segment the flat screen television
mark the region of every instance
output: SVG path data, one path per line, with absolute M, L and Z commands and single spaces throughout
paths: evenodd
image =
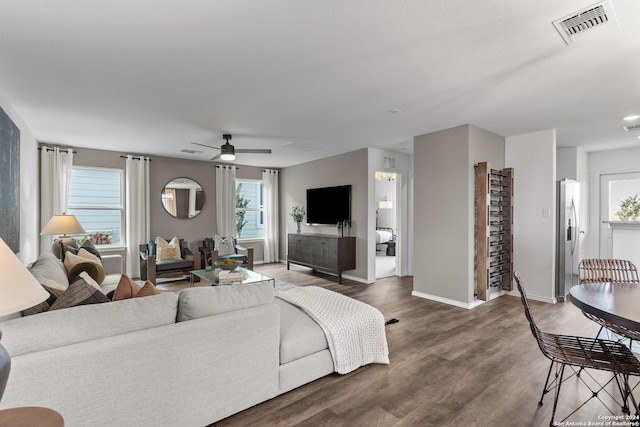
M 307 223 L 319 225 L 334 225 L 345 220 L 351 221 L 351 185 L 307 189 Z

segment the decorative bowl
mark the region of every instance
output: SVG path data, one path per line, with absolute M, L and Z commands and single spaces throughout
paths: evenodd
M 228 261 L 214 261 L 215 268 L 219 268 L 223 270 L 230 270 L 228 271 L 234 270 L 239 266 L 241 265 L 241 262 L 236 261 L 232 259 L 232 263 Z

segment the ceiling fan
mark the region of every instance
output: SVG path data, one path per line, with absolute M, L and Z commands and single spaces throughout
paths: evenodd
M 237 149 L 232 145 L 228 141 L 232 139 L 232 134 L 223 134 L 222 136 L 225 141 L 225 143 L 219 147 L 216 147 L 200 143 L 193 143 L 193 144 L 202 146 L 210 148 L 219 149 L 221 152 L 209 160 L 215 160 L 219 158 L 226 161 L 231 161 L 235 159 L 235 153 L 242 153 L 265 154 L 271 154 L 273 150 L 269 149 Z

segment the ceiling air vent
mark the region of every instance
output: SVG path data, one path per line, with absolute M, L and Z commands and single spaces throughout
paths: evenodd
M 562 18 L 553 22 L 554 25 L 566 43 L 570 44 L 575 41 L 583 39 L 587 33 L 601 33 L 601 31 L 594 31 L 606 28 L 611 29 L 617 26 L 617 20 L 614 12 L 609 0 L 605 0 Z
M 182 149 L 181 151 L 182 153 L 195 154 L 199 154 L 204 152 L 202 151 L 188 149 Z
M 640 124 L 635 124 L 633 125 L 623 126 L 623 129 L 627 132 L 635 132 L 640 131 Z

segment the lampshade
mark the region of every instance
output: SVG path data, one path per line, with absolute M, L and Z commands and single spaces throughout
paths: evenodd
M 74 215 L 67 215 L 63 213 L 62 215 L 54 215 L 40 233 L 42 235 L 57 235 L 78 234 L 85 233 L 85 231 L 77 219 Z
M 49 297 L 49 293 L 43 288 L 35 277 L 30 273 L 26 267 L 0 237 L 0 271 L 3 271 L 0 275 L 0 316 L 14 313 L 33 306 L 45 300 Z
M 378 204 L 379 209 L 392 209 L 393 207 L 393 203 L 392 201 L 382 200 L 383 201 L 379 201 L 379 206 Z

